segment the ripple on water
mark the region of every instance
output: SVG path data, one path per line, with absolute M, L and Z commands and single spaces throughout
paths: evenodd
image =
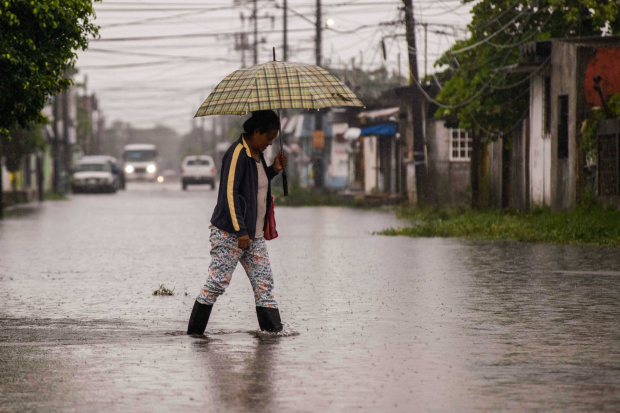
M 286 337 L 301 335 L 295 328 L 285 321 L 283 324 L 283 330 L 279 332 L 270 332 L 257 330 L 253 330 L 248 332 L 258 338 L 263 338 Z

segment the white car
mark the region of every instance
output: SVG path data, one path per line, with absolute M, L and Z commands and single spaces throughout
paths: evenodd
M 102 159 L 100 160 L 82 160 L 77 162 L 73 169 L 73 173 L 71 186 L 73 193 L 84 192 L 108 192 L 115 193 L 118 188 L 118 181 L 113 172 L 113 167 L 109 161 Z
M 207 155 L 199 155 L 195 156 L 189 156 L 185 157 L 182 163 L 181 172 L 182 188 L 186 191 L 188 184 L 209 184 L 213 188 L 215 188 L 216 176 L 216 172 L 215 163 L 212 157 Z
M 118 160 L 114 157 L 106 155 L 87 155 L 80 158 L 80 161 L 97 161 L 102 160 L 107 161 L 111 163 L 112 169 L 114 175 L 117 180 L 117 189 L 125 189 L 125 174 L 124 169 Z

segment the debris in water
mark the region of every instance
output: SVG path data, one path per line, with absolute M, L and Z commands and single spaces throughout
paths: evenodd
M 158 295 L 162 296 L 167 295 L 169 296 L 174 295 L 174 288 L 171 290 L 165 287 L 164 284 L 161 284 L 157 290 L 153 291 L 152 295 L 158 296 L 156 295 Z

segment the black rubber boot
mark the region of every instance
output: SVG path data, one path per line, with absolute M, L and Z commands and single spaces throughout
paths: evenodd
M 280 332 L 283 328 L 280 317 L 279 310 L 276 308 L 260 307 L 256 307 L 256 311 L 259 324 L 261 331 L 274 332 Z
M 193 308 L 190 318 L 188 326 L 187 334 L 204 334 L 210 315 L 213 306 L 211 305 L 202 304 L 196 301 Z

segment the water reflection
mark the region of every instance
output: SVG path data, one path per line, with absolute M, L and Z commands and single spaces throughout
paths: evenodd
M 206 389 L 211 393 L 211 398 L 222 411 L 273 411 L 274 393 L 274 385 L 277 381 L 273 376 L 272 369 L 279 345 L 279 338 L 263 337 L 254 338 L 244 333 L 228 334 L 224 340 L 216 337 L 205 340 L 195 340 L 192 344 L 192 348 L 198 355 L 196 368 L 208 370 L 210 378 L 210 385 L 215 387 Z
M 463 256 L 467 270 L 471 275 L 469 308 L 472 312 L 469 321 L 471 339 L 479 337 L 485 344 L 477 361 L 477 374 L 489 383 L 495 392 L 503 392 L 513 399 L 527 393 L 531 395 L 529 403 L 535 404 L 548 396 L 538 391 L 543 389 L 554 390 L 553 399 L 561 405 L 579 410 L 587 411 L 615 401 L 620 380 L 620 362 L 617 356 L 620 352 L 617 328 L 620 323 L 620 316 L 617 307 L 620 290 L 617 250 L 583 247 L 504 243 L 473 244 Z

